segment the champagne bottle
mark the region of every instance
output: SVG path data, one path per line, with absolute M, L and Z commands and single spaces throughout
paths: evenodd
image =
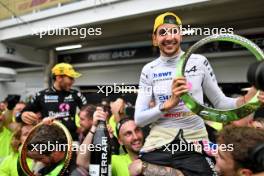
M 99 121 L 93 138 L 93 142 L 92 143 L 94 147 L 94 151 L 91 151 L 91 157 L 89 169 L 89 175 L 92 176 L 111 176 L 111 171 L 112 173 L 111 166 L 111 154 L 110 137 L 106 126 L 106 122 L 104 121 Z

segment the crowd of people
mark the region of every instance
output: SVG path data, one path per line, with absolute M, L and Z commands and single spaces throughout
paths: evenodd
M 53 86 L 37 93 L 35 97 L 28 103 L 21 102 L 18 95 L 9 95 L 0 105 L 0 176 L 12 176 L 23 175 L 23 170 L 20 166 L 21 147 L 33 127 L 40 123 L 44 123 L 28 142 L 26 163 L 35 175 L 58 175 L 66 164 L 65 159 L 66 151 L 55 150 L 32 151 L 32 146 L 36 149 L 41 149 L 39 144 L 68 144 L 67 135 L 53 124 L 54 121 L 59 121 L 68 129 L 73 143 L 77 145 L 91 146 L 93 138 L 99 121 L 106 121 L 110 139 L 109 144 L 112 150 L 111 164 L 113 176 L 145 175 L 170 176 L 207 176 L 211 175 L 234 176 L 254 176 L 264 175 L 264 112 L 263 107 L 248 116 L 227 124 L 223 124 L 204 120 L 189 110 L 180 98 L 181 95 L 188 92 L 201 103 L 203 103 L 203 92 L 215 107 L 224 109 L 238 107 L 249 101 L 256 94 L 256 90 L 253 86 L 246 95 L 236 98 L 226 97 L 218 86 L 210 64 L 204 56 L 196 54 L 191 56 L 186 66 L 187 71 L 185 77 L 175 78 L 176 64 L 183 52 L 180 47 L 182 36 L 173 30 L 183 23 L 174 13 L 168 12 L 158 16 L 155 21 L 153 32 L 153 45 L 160 48 L 160 57 L 144 66 L 139 82 L 140 88 L 134 107 L 128 106 L 123 98 L 119 98 L 111 102 L 105 99 L 99 104 L 87 104 L 87 99 L 79 91 L 72 89 L 74 82 L 81 74 L 75 71 L 71 65 L 66 63 L 60 63 L 54 66 L 52 70 Z M 89 175 L 89 167 L 91 160 L 91 150 L 84 148 L 84 150 L 74 151 L 63 175 L 84 176 Z M 261 90 L 258 96 L 259 102 L 264 103 L 264 94 Z

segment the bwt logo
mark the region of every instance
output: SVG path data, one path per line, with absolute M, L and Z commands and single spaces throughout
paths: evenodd
M 168 100 L 171 96 L 172 95 L 158 95 L 158 98 L 160 102 L 164 102 Z M 180 106 L 184 105 L 183 99 L 182 101 L 180 98 L 180 102 L 179 100 L 178 106 Z
M 153 73 L 153 76 L 154 78 L 163 77 L 171 76 L 172 73 L 170 72 L 163 72 L 159 73 Z
M 159 95 L 158 98 L 160 102 L 164 102 L 168 100 L 171 96 L 169 95 Z

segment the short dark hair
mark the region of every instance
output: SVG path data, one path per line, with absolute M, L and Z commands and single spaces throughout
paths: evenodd
M 38 128 L 35 132 L 31 139 L 29 141 L 27 145 L 27 149 L 31 151 L 33 146 L 38 144 L 38 146 L 42 145 L 46 145 L 47 146 L 50 144 L 56 145 L 57 144 L 67 144 L 67 138 L 63 130 L 59 127 L 53 124 L 51 125 L 43 125 Z M 41 152 L 45 155 L 49 155 L 54 151 L 49 151 L 48 149 L 44 151 Z M 39 151 L 41 150 L 40 148 Z
M 85 112 L 86 113 L 85 117 L 89 119 L 92 119 L 93 117 L 94 111 L 95 113 L 96 107 L 95 106 L 90 104 L 87 104 L 83 106 L 80 110 L 80 112 Z
M 252 128 L 250 127 L 240 127 L 228 126 L 218 133 L 218 142 L 221 144 L 226 144 L 224 145 L 233 144 L 234 151 L 230 151 L 233 158 L 235 162 L 235 167 L 236 169 L 241 168 L 245 168 L 249 169 L 253 172 L 255 173 L 256 171 L 254 165 L 254 163 L 251 158 L 250 153 L 259 143 L 263 143 L 264 139 L 264 130 Z
M 129 121 L 134 121 L 134 120 L 128 117 L 124 117 L 126 118 L 123 118 L 118 122 L 116 126 L 116 131 L 118 137 L 119 135 L 120 130 L 122 126 L 122 125 Z

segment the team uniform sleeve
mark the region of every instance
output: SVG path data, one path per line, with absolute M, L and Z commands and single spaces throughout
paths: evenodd
M 162 112 L 159 109 L 159 104 L 152 108 L 149 108 L 149 104 L 151 100 L 153 97 L 153 93 L 152 88 L 153 90 L 152 84 L 150 78 L 150 76 L 146 67 L 144 67 L 141 73 L 139 85 L 139 89 L 137 98 L 135 106 L 135 122 L 138 126 L 142 127 L 147 125 L 158 120 L 161 116 Z
M 208 60 L 204 57 L 203 58 L 203 63 L 202 67 L 204 72 L 204 77 L 202 85 L 203 89 L 204 92 L 207 97 L 214 106 L 215 107 L 221 109 L 227 109 L 236 108 L 236 103 L 237 99 L 235 98 L 226 97 L 218 85 L 217 81 L 216 80 L 215 75 L 211 66 Z
M 80 108 L 85 105 L 87 104 L 87 100 L 85 96 L 80 92 L 75 93 L 77 94 L 77 101 L 76 99 L 78 107 Z
M 16 121 L 18 122 L 22 122 L 22 118 L 21 116 L 23 112 L 29 111 L 33 112 L 37 112 L 41 111 L 41 107 L 40 103 L 41 99 L 41 94 L 40 92 L 36 94 L 33 98 L 26 106 L 21 112 L 22 113 L 18 113 L 16 116 Z

